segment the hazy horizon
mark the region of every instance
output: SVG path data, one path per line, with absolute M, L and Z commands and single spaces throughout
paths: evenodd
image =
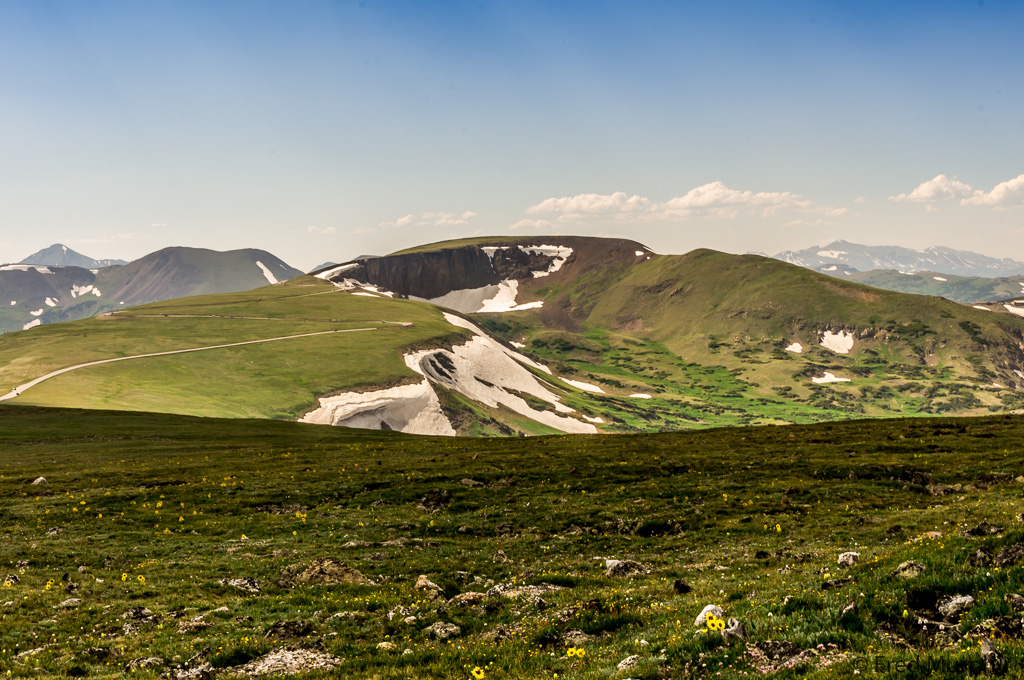
M 1024 260 L 1024 141 L 1019 120 L 1024 98 L 1017 32 L 1024 6 L 1011 2 L 931 3 L 786 3 L 552 3 L 250 2 L 142 4 L 101 0 L 90 3 L 13 1 L 0 6 L 3 113 L 0 260 L 16 261 L 57 241 L 91 257 L 131 260 L 166 246 L 266 249 L 299 268 L 451 238 L 498 234 L 545 236 L 558 233 L 628 237 L 668 254 L 706 247 L 732 252 L 796 250 L 836 240 L 920 249 L 941 246 Z

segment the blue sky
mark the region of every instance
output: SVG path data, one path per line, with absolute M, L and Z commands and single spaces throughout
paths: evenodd
M 660 252 L 684 252 L 696 247 L 772 252 L 836 239 L 917 247 L 945 245 L 1024 259 L 1024 79 L 1019 42 L 1024 3 L 1004 1 L 872 3 L 800 2 L 316 2 L 145 2 L 7 0 L 0 9 L 0 260 L 15 260 L 58 240 L 95 257 L 133 258 L 167 245 L 265 248 L 300 267 L 454 237 L 500 233 L 621 235 L 639 239 Z

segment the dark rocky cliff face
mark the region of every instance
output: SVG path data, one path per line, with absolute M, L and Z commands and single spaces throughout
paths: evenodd
M 495 251 L 493 259 L 478 246 L 464 246 L 425 252 L 404 254 L 359 260 L 359 266 L 340 273 L 333 277 L 338 280 L 347 278 L 374 285 L 401 295 L 434 299 L 455 290 L 478 288 L 496 284 L 503 280 L 532 278 L 532 271 L 545 270 L 553 258 L 544 255 L 528 253 L 514 246 Z

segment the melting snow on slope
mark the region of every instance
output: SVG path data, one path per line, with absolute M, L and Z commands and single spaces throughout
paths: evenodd
M 933 276 L 932 278 L 937 281 L 943 282 L 947 282 L 949 280 L 946 278 L 937 276 Z
M 547 269 L 542 271 L 533 271 L 532 274 L 534 278 L 544 277 L 558 271 L 573 252 L 573 248 L 561 246 L 542 245 L 526 247 L 519 246 L 520 250 L 527 253 L 544 255 L 553 258 Z
M 599 386 L 584 382 L 568 379 L 560 376 L 559 379 L 568 384 L 581 390 L 593 393 L 605 394 L 604 390 Z
M 826 348 L 838 354 L 848 354 L 853 347 L 854 341 L 852 334 L 844 330 L 842 330 L 837 333 L 830 331 L 823 332 L 820 344 Z
M 1017 307 L 1013 305 L 1009 304 L 1003 304 L 1004 308 L 1011 313 L 1020 316 L 1024 317 L 1024 307 Z
M 92 293 L 97 296 L 100 295 L 99 291 L 92 285 L 86 285 L 80 286 L 76 284 L 71 287 L 70 293 L 74 299 L 88 293 Z
M 644 251 L 637 250 L 636 252 L 635 250 L 635 256 L 639 257 L 645 255 Z
M 591 423 L 600 424 L 604 423 L 603 419 L 599 417 L 592 417 L 585 415 L 581 414 L 582 417 L 587 421 Z
M 839 259 L 841 255 L 845 255 L 848 253 L 845 251 L 831 250 L 822 250 L 817 252 L 817 256 L 833 259 Z
M 48 296 L 45 300 L 45 304 L 50 307 L 54 307 L 56 306 L 58 301 Z
M 270 284 L 275 284 L 279 283 L 278 279 L 274 276 L 272 272 L 260 261 L 256 261 L 255 264 L 259 267 L 262 272 L 264 276 Z
M 803 348 L 800 342 L 794 342 L 785 348 L 785 351 L 796 353 L 802 353 Z
M 652 399 L 651 395 L 642 393 L 637 393 L 628 395 L 632 398 L 647 399 Z
M 990 308 L 979 305 L 972 305 L 973 308 L 985 311 L 992 311 Z
M 30 311 L 31 316 L 37 316 L 37 317 L 43 314 L 44 310 L 44 309 L 40 308 L 39 310 Z
M 520 348 L 525 348 L 526 346 L 525 344 L 514 341 L 509 342 L 513 347 Z
M 301 417 L 299 422 L 371 429 L 383 429 L 382 424 L 393 430 L 414 434 L 455 436 L 455 431 L 441 409 L 438 396 L 425 378 L 419 383 L 370 392 L 351 392 L 319 399 L 319 407 Z
M 351 292 L 352 295 L 359 296 L 363 296 L 367 297 L 376 298 L 381 297 L 370 292 L 361 291 Z
M 463 313 L 519 311 L 543 307 L 543 301 L 538 301 L 521 304 L 516 303 L 519 281 L 511 279 L 496 284 L 473 289 L 465 289 L 455 290 L 437 298 L 427 299 L 410 296 L 410 299 L 429 302 L 436 305 L 450 308 Z
M 13 300 L 10 301 L 10 306 L 15 306 L 17 303 L 17 301 Z
M 498 345 L 503 352 L 510 357 L 523 364 L 528 365 L 549 375 L 552 375 L 550 368 L 533 360 L 526 356 L 508 349 L 502 346 Z M 443 315 L 446 320 L 453 325 L 470 331 L 479 336 L 488 337 L 481 329 L 469 321 L 455 315 L 444 313 Z
M 815 377 L 811 379 L 812 383 L 820 384 L 844 382 L 850 382 L 851 380 L 847 378 L 840 378 L 829 372 L 825 372 L 822 377 Z
M 315 275 L 316 278 L 326 280 L 328 279 L 336 274 L 358 267 L 360 263 L 356 262 L 342 265 L 326 270 Z
M 40 319 L 36 319 L 23 325 L 23 330 L 27 330 L 34 327 L 41 325 L 42 323 Z

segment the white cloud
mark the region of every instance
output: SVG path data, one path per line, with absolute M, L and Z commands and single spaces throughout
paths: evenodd
M 961 181 L 955 176 L 951 178 L 942 173 L 932 179 L 921 184 L 911 192 L 889 197 L 891 201 L 902 202 L 928 202 L 938 200 L 958 198 L 966 198 L 972 196 L 975 192 L 971 186 Z
M 429 212 L 419 215 L 409 214 L 392 221 L 382 222 L 378 225 L 378 229 L 397 228 L 403 228 L 411 226 L 443 226 L 450 227 L 467 225 L 471 219 L 477 216 L 476 212 L 467 210 L 460 213 L 452 212 Z
M 769 216 L 785 211 L 822 214 L 835 216 L 844 214 L 847 209 L 822 206 L 791 192 L 757 192 L 732 189 L 719 180 L 692 189 L 684 195 L 659 203 L 645 197 L 618 192 L 609 195 L 595 194 L 581 194 L 576 196 L 549 198 L 527 209 L 528 214 L 558 214 L 557 221 L 561 222 L 596 219 L 660 221 L 683 220 L 694 217 L 728 218 L 754 214 Z
M 525 229 L 539 229 L 548 228 L 554 224 L 548 220 L 540 219 L 521 219 L 509 227 L 510 230 L 515 231 Z
M 335 227 L 330 227 L 322 228 L 310 225 L 307 229 L 307 234 L 326 235 L 335 233 Z
M 889 200 L 926 203 L 926 209 L 932 211 L 936 210 L 933 203 L 944 200 L 959 199 L 960 205 L 988 206 L 998 208 L 1024 204 L 1024 174 L 998 184 L 989 192 L 976 189 L 954 177 L 950 178 L 941 173 L 934 178 L 921 184 L 911 192 L 890 197 Z
M 990 192 L 976 191 L 971 197 L 960 200 L 962 205 L 980 205 L 997 206 L 1024 205 L 1024 173 L 1012 179 L 999 183 Z

